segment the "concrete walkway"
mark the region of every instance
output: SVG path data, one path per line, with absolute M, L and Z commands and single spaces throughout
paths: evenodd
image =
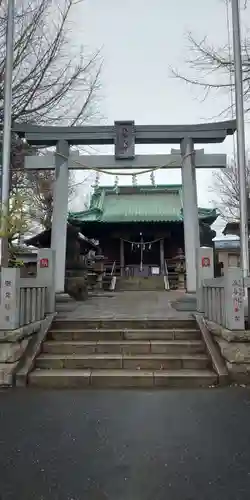
M 0 496 L 1 500 L 178 500 L 249 500 L 250 482 L 250 390 L 229 388 L 194 391 L 86 391 L 49 391 L 15 390 L 0 393 Z
M 126 292 L 120 292 L 93 294 L 86 302 L 64 302 L 57 304 L 57 310 L 60 316 L 70 319 L 92 318 L 133 319 L 168 319 L 172 318 L 181 319 L 188 319 L 192 316 L 189 312 L 181 311 L 176 311 L 171 305 L 172 302 L 182 297 L 185 293 L 172 291 L 168 292 L 159 292 L 145 291 L 139 292 L 130 291 Z

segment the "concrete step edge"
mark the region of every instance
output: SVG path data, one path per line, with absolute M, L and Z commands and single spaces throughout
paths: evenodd
M 190 360 L 205 361 L 210 359 L 208 355 L 204 353 L 204 354 L 197 353 L 191 354 L 156 354 L 152 353 L 144 354 L 128 354 L 130 355 L 122 354 L 107 354 L 105 353 L 101 354 L 97 353 L 83 354 L 58 354 L 42 353 L 38 356 L 37 360 L 41 359 L 44 360 L 63 360 L 67 359 L 74 360 L 95 359 L 106 360 L 113 359 L 146 360 Z
M 152 340 L 122 340 L 94 340 L 93 341 L 89 340 L 46 340 L 43 345 L 47 345 L 51 346 L 57 345 L 57 346 L 61 345 L 84 346 L 93 346 L 98 344 L 101 345 L 113 345 L 111 346 L 120 345 L 146 345 L 151 344 L 155 345 L 178 346 L 188 346 L 193 345 L 197 346 L 204 345 L 204 341 L 195 339 L 185 340 L 166 340 L 162 339 L 156 340 L 158 339 Z
M 174 320 L 170 321 L 166 320 L 152 320 L 145 318 L 138 320 L 135 319 L 125 320 L 117 318 L 118 319 L 112 320 L 113 319 L 107 320 L 83 320 L 79 319 L 74 321 L 65 319 L 58 319 L 57 321 L 53 321 L 52 328 L 57 329 L 65 328 L 82 329 L 103 329 L 101 328 L 108 329 L 116 329 L 118 328 L 124 330 L 124 329 L 139 328 L 139 329 L 144 328 L 145 322 L 148 327 L 152 329 L 163 328 L 180 328 L 197 329 L 197 325 L 194 320 Z
M 118 390 L 125 389 L 163 389 L 167 390 L 172 388 L 187 389 L 205 387 L 212 387 L 218 384 L 218 377 L 214 372 L 206 370 L 171 370 L 166 371 L 160 370 L 156 371 L 142 370 L 127 370 L 121 369 L 117 370 L 51 370 L 48 369 L 44 370 L 36 370 L 29 375 L 28 380 L 28 385 L 44 389 L 48 388 L 61 389 L 79 388 L 80 389 L 114 389 Z
M 65 369 L 64 370 L 58 369 L 36 369 L 28 375 L 32 378 L 37 377 L 44 377 L 48 376 L 51 377 L 55 376 L 64 377 L 69 377 L 73 376 L 75 377 L 92 376 L 96 376 L 107 377 L 111 375 L 114 375 L 118 377 L 127 377 L 132 376 L 136 377 L 155 376 L 163 376 L 173 378 L 183 377 L 186 378 L 195 378 L 199 377 L 206 378 L 216 378 L 215 372 L 211 370 L 189 370 L 185 369 L 175 370 L 137 370 L 111 369 L 107 370 L 89 369 L 77 369 L 73 370 Z
M 66 333 L 85 333 L 89 334 L 94 333 L 118 333 L 116 334 L 125 333 L 146 333 L 150 332 L 165 333 L 196 333 L 200 330 L 193 328 L 173 328 L 165 329 L 167 328 L 162 329 L 154 328 L 156 329 L 151 328 L 145 329 L 147 328 L 136 329 L 132 328 L 128 329 L 124 329 L 120 328 L 114 329 L 109 328 L 107 329 L 98 328 L 94 329 L 72 329 L 74 328 L 68 329 L 55 329 L 51 328 L 48 332 L 53 334 Z

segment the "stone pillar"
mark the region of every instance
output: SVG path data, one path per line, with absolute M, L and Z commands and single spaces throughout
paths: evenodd
M 124 240 L 122 239 L 120 239 L 120 275 L 123 276 L 124 272 L 124 267 L 125 263 L 124 258 Z
M 241 268 L 229 268 L 224 278 L 224 287 L 225 325 L 227 329 L 232 330 L 245 330 L 244 309 L 244 287 L 243 274 Z
M 164 275 L 165 275 L 165 263 L 164 246 L 164 239 L 161 239 L 160 242 L 160 264 L 161 274 Z
M 65 284 L 65 274 L 66 252 L 67 227 L 68 207 L 68 180 L 69 178 L 68 163 L 69 147 L 67 141 L 62 140 L 57 142 L 56 152 L 63 156 L 56 155 L 55 181 L 54 192 L 53 215 L 52 224 L 51 247 L 55 252 L 55 292 L 62 293 L 64 292 Z
M 182 187 L 183 203 L 184 225 L 185 254 L 186 272 L 186 282 L 187 292 L 191 293 L 195 293 L 199 286 L 198 258 L 197 252 L 200 244 L 198 212 L 197 199 L 197 193 L 195 169 L 194 148 L 192 138 L 184 138 L 181 143 L 182 163 Z
M 1 290 L 0 313 L 0 330 L 13 330 L 19 328 L 20 306 L 20 268 L 1 268 Z M 0 333 L 0 339 L 5 338 Z

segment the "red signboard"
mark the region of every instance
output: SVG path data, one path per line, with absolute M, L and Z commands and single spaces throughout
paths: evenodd
M 49 266 L 49 259 L 47 258 L 43 258 L 41 259 L 40 260 L 40 268 L 48 268 Z
M 210 258 L 208 257 L 202 257 L 202 267 L 210 267 L 211 263 L 210 262 Z

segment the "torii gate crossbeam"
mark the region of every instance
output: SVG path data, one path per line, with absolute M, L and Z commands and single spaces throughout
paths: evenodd
M 119 169 L 121 170 L 126 169 L 146 169 L 151 168 L 166 169 L 172 169 L 181 168 L 182 164 L 182 158 L 181 151 L 172 149 L 171 154 L 135 155 L 133 161 L 124 159 L 117 161 L 113 155 L 79 155 L 79 153 L 75 151 L 70 152 L 68 160 L 68 168 L 73 170 L 94 169 L 114 170 Z M 226 154 L 204 154 L 204 149 L 201 150 L 195 150 L 195 165 L 196 169 L 205 169 L 226 168 Z M 57 155 L 53 153 L 48 153 L 44 155 L 37 156 L 35 161 L 37 170 L 43 170 L 54 169 L 56 166 L 56 159 Z M 34 168 L 34 156 L 29 156 L 25 158 L 25 168 L 33 170 Z
M 222 143 L 228 135 L 233 135 L 236 129 L 236 120 L 231 120 L 227 121 L 206 124 L 184 125 L 142 125 L 134 126 L 134 139 L 136 144 L 180 144 L 183 138 L 187 137 L 191 137 L 196 144 L 216 143 Z M 116 134 L 116 130 L 115 126 L 79 126 L 70 127 L 38 126 L 27 124 L 14 124 L 13 129 L 20 137 L 25 137 L 30 144 L 51 146 L 56 145 L 59 140 L 66 140 L 69 145 L 105 145 L 114 144 Z M 118 124 L 123 122 L 117 122 Z

